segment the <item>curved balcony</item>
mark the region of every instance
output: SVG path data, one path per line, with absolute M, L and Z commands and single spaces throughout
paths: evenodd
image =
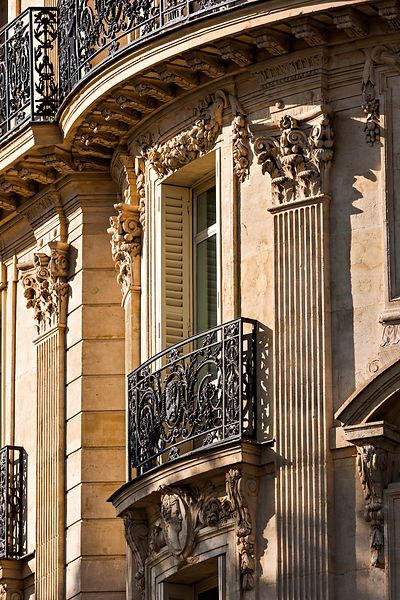
M 256 373 L 256 321 L 241 318 L 214 328 L 185 340 L 156 355 L 130 374 L 128 378 L 128 416 L 129 462 L 132 476 L 138 476 L 172 461 L 215 446 L 255 437 L 256 407 L 255 397 Z

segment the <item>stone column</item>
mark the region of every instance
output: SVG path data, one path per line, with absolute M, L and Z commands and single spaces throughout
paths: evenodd
M 332 156 L 333 137 L 328 112 L 323 110 L 321 119 L 314 125 L 301 125 L 292 117 L 286 116 L 280 121 L 281 136 L 258 138 L 255 143 L 256 154 L 264 172 L 270 173 L 273 202 L 275 249 L 275 370 L 277 479 L 278 565 L 278 597 L 282 600 L 326 600 L 331 597 L 329 567 L 328 529 L 329 463 L 328 427 L 331 421 L 330 380 L 327 220 L 329 199 L 326 193 L 328 173 Z
M 36 599 L 41 600 L 50 600 L 64 597 L 64 509 L 65 407 L 65 334 L 69 285 L 66 281 L 69 267 L 68 252 L 69 244 L 61 241 L 48 242 L 48 252 L 38 252 L 34 254 L 33 265 L 25 265 L 20 268 L 23 272 L 22 283 L 28 308 L 32 308 L 38 336 L 35 340 L 37 361 L 37 445 L 36 554 Z

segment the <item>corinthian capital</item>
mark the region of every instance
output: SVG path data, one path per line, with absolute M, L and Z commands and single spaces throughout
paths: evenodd
M 142 244 L 141 240 L 142 236 L 142 226 L 140 220 L 140 210 L 138 206 L 134 206 L 127 204 L 122 203 L 113 205 L 118 212 L 116 216 L 110 217 L 110 226 L 107 231 L 111 236 L 111 245 L 112 255 L 117 273 L 117 281 L 121 284 L 123 298 L 132 286 L 140 282 L 135 280 L 134 263 L 134 257 L 141 255 Z
M 24 289 L 24 296 L 27 301 L 27 308 L 33 308 L 37 332 L 40 335 L 59 325 L 64 325 L 66 321 L 67 305 L 69 285 L 66 281 L 69 267 L 68 250 L 69 252 L 69 243 L 53 241 L 48 243 L 50 255 L 43 252 L 34 253 L 33 264 L 20 265 L 19 269 L 23 271 L 22 282 Z

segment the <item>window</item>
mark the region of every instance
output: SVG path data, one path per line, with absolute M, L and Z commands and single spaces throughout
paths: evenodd
M 179 572 L 161 584 L 161 595 L 160 600 L 225 600 L 225 555 L 207 560 L 192 567 L 187 568 Z
M 219 282 L 220 278 L 219 255 L 219 195 L 215 175 L 203 176 L 199 182 L 200 177 L 191 176 L 191 185 L 180 185 L 179 171 L 160 186 L 159 203 L 161 237 L 160 247 L 161 259 L 158 279 L 161 283 L 160 302 L 158 308 L 159 336 L 158 351 L 175 344 L 195 334 L 217 325 L 219 321 Z M 187 181 L 182 174 L 182 183 Z M 212 156 L 212 167 L 215 160 Z

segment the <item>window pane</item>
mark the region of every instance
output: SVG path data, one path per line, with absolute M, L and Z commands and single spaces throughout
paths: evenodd
M 219 597 L 218 588 L 214 588 L 204 592 L 198 594 L 198 600 L 219 600 Z
M 197 222 L 196 233 L 200 233 L 216 223 L 216 189 L 215 186 L 196 196 L 196 208 Z
M 211 328 L 217 324 L 217 273 L 216 236 L 214 235 L 196 245 L 196 318 L 197 332 Z

